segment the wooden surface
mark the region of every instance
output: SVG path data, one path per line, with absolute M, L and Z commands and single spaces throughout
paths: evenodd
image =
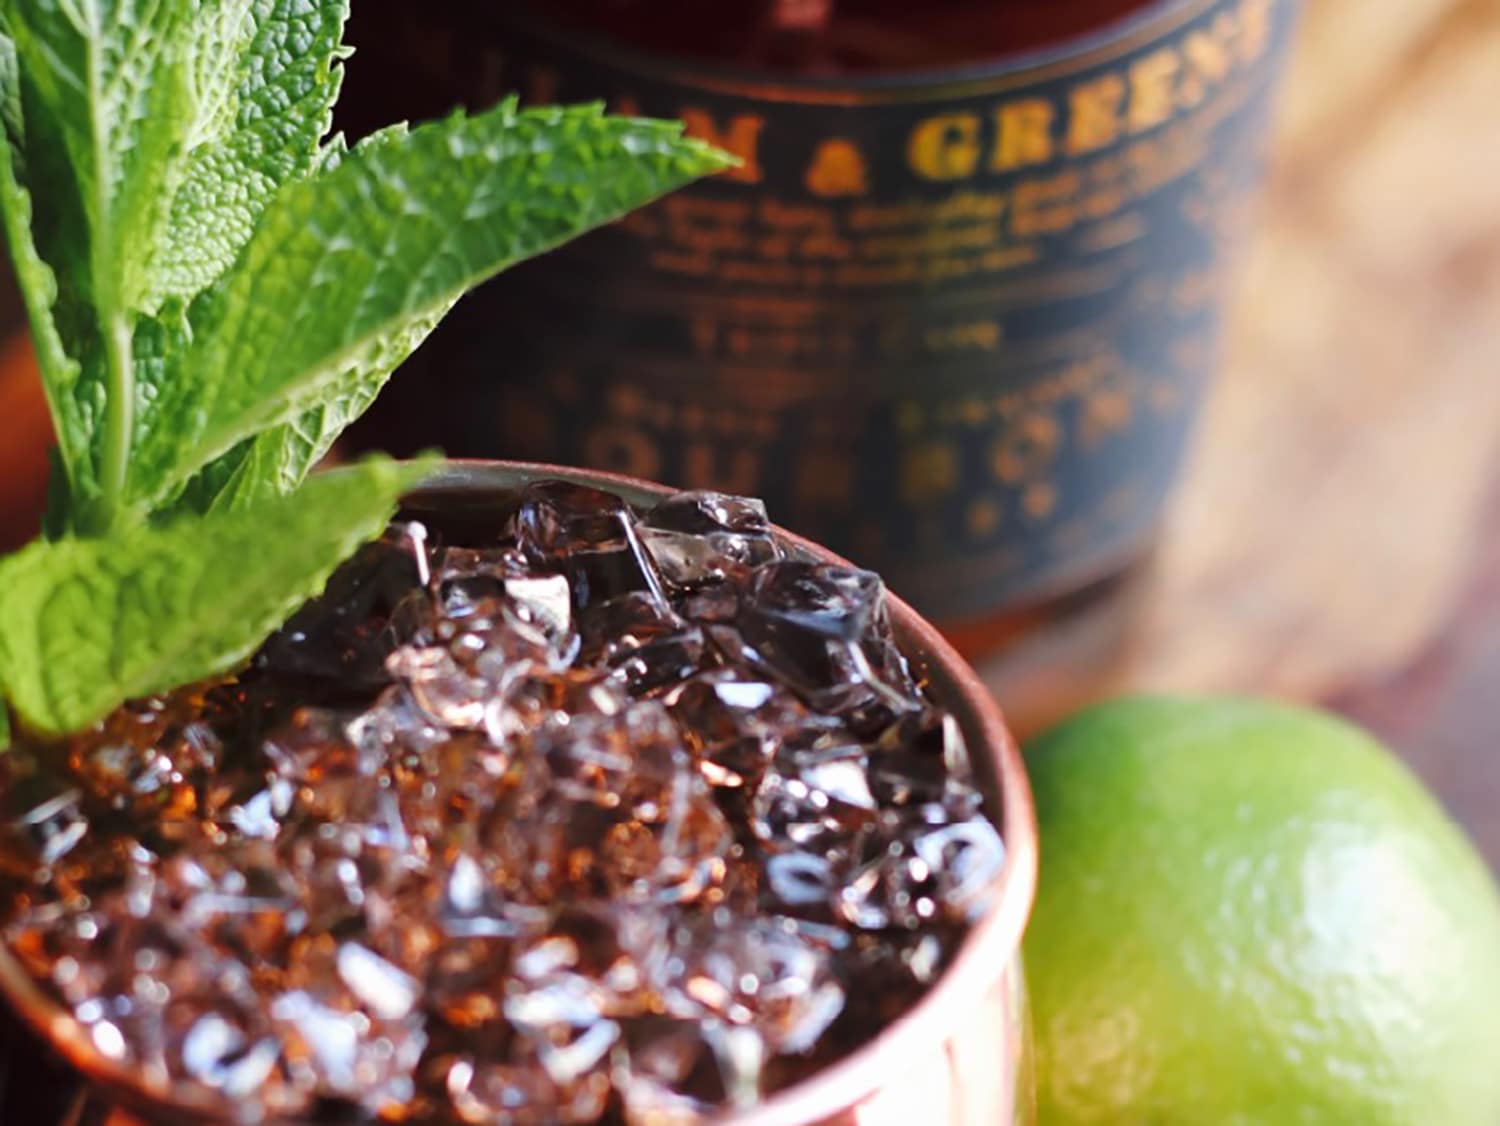
M 1311 0 L 1283 97 L 1267 197 L 1245 260 L 1229 336 L 1227 368 L 1218 384 L 1124 656 L 1095 668 L 1090 690 L 1253 691 L 1331 703 L 1393 740 L 1475 834 L 1500 868 L 1500 0 Z M 1034 666 L 1067 654 L 1069 645 L 1052 638 L 1027 671 L 996 663 L 987 670 L 1000 692 L 1045 680 Z

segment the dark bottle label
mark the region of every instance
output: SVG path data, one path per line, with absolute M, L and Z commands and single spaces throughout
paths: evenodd
M 1272 81 L 1292 21 L 1290 0 L 1201 0 L 1155 6 L 1126 24 L 1030 62 L 924 82 L 908 78 L 789 83 L 680 69 L 514 27 L 490 35 L 504 50 L 487 54 L 458 34 L 441 69 L 475 105 L 517 88 L 529 102 L 602 98 L 615 110 L 675 118 L 741 157 L 740 169 L 686 189 L 602 232 L 509 274 L 460 306 L 431 347 L 449 407 L 435 435 L 453 452 L 586 464 L 691 487 L 713 487 L 764 496 L 775 519 L 885 574 L 893 588 L 939 620 L 970 617 L 1070 590 L 1128 564 L 1155 532 L 1216 352 L 1225 252 L 1245 225 Z

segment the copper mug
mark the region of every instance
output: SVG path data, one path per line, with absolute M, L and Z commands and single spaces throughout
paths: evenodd
M 902 600 L 890 597 L 890 616 L 899 645 L 962 726 L 991 813 L 998 821 L 1008 854 L 990 910 L 972 929 L 946 973 L 915 1007 L 855 1052 L 803 1082 L 779 1092 L 754 1109 L 725 1119 L 725 1126 L 907 1126 L 918 1121 L 933 1126 L 1029 1126 L 1034 1120 L 1027 1012 L 1019 954 L 1022 935 L 1032 905 L 1037 875 L 1037 837 L 1032 799 L 1019 750 L 990 694 L 945 639 Z M 199 1126 L 222 1120 L 209 1102 L 187 1090 L 150 1088 L 141 1074 L 99 1052 L 87 1029 L 45 992 L 0 945 L 0 993 L 21 1018 L 82 1074 L 89 1097 L 112 1108 L 104 1126 Z M 413 498 L 419 506 L 456 505 L 542 477 L 563 477 L 619 493 L 634 502 L 649 503 L 672 490 L 614 474 L 513 463 L 457 462 Z M 845 562 L 828 550 L 784 532 L 794 546 L 824 562 Z

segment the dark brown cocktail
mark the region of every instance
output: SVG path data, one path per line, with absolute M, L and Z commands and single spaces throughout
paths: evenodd
M 972 923 L 987 911 L 1007 862 L 955 719 L 929 697 L 895 643 L 878 578 L 813 557 L 772 531 L 755 501 L 680 493 L 639 512 L 616 496 L 577 484 L 546 481 L 474 504 L 413 513 L 357 558 L 235 679 L 125 708 L 88 736 L 6 759 L 7 944 L 107 1058 L 136 1072 L 141 1086 L 228 1116 L 493 1122 L 678 1121 L 758 1102 L 841 1059 L 913 1007 L 947 967 Z

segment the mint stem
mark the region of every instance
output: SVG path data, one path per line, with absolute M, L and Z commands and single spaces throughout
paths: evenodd
M 111 203 L 108 186 L 112 181 L 110 148 L 107 139 L 107 122 L 103 114 L 93 113 L 89 121 L 95 169 L 93 179 L 91 261 L 105 353 L 105 416 L 100 455 L 100 499 L 83 518 L 85 534 L 103 535 L 113 529 L 120 518 L 128 475 L 128 463 L 133 427 L 135 388 L 132 323 L 121 307 L 119 265 L 114 253 L 119 243 L 110 229 Z M 103 75 L 105 35 L 99 24 L 99 10 L 88 4 L 79 16 L 87 22 L 87 80 L 90 105 L 105 105 Z
M 107 376 L 106 413 L 101 458 L 101 496 L 96 517 L 90 521 L 90 532 L 103 533 L 114 527 L 122 513 L 134 420 L 135 386 L 133 335 L 128 317 L 116 311 L 107 318 L 105 339 Z

